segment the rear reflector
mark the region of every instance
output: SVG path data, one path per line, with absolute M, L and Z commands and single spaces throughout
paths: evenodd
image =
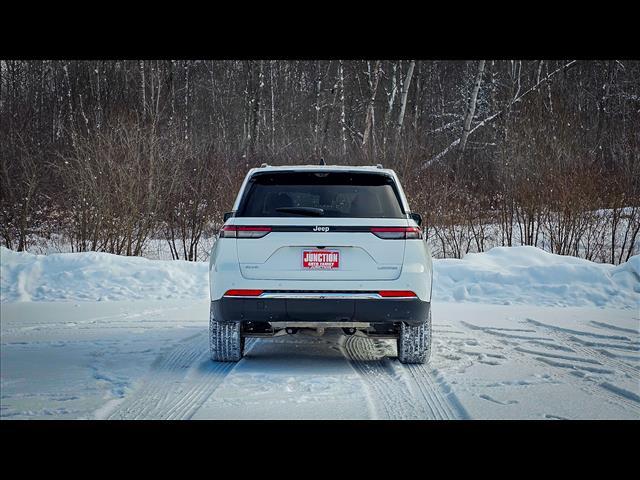
M 422 231 L 417 227 L 372 227 L 370 232 L 378 237 L 384 239 L 422 239 Z
M 379 291 L 378 294 L 382 297 L 416 297 L 416 294 L 412 291 L 390 290 L 386 290 L 388 291 Z
M 229 290 L 223 295 L 226 296 L 260 296 L 263 292 L 263 290 L 259 290 L 239 289 L 231 289 L 233 290 Z
M 220 231 L 219 236 L 222 238 L 262 238 L 271 232 L 271 227 L 265 226 L 246 226 L 224 225 Z

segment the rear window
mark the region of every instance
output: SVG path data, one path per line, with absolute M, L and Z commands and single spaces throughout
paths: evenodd
M 385 175 L 364 173 L 283 172 L 258 174 L 254 175 L 248 189 L 241 202 L 236 217 L 300 217 L 300 216 L 367 218 L 405 218 L 397 191 L 391 178 Z

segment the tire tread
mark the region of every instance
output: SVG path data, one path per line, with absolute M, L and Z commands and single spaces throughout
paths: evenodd
M 429 308 L 429 313 L 426 320 L 423 324 L 416 326 L 409 325 L 403 322 L 401 325 L 399 337 L 397 341 L 398 358 L 401 363 L 408 364 L 423 364 L 429 361 L 431 350 L 431 339 L 432 335 L 431 322 L 431 311 Z
M 209 342 L 211 359 L 214 361 L 227 362 L 237 362 L 242 358 L 244 347 L 244 339 L 241 335 L 241 322 L 227 322 L 217 321 L 213 316 L 213 309 L 210 310 L 209 335 Z

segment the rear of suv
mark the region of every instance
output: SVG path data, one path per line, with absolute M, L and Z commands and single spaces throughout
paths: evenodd
M 431 316 L 432 266 L 431 255 L 420 226 L 420 215 L 411 212 L 395 171 L 379 167 L 307 166 L 263 167 L 249 170 L 240 189 L 231 212 L 225 215 L 225 223 L 211 252 L 209 270 L 211 303 L 210 314 L 210 350 L 213 361 L 238 361 L 243 355 L 245 338 L 295 334 L 301 329 L 312 329 L 321 333 L 330 328 L 340 328 L 345 334 L 397 339 L 399 361 L 406 363 L 424 363 L 429 359 L 431 340 Z

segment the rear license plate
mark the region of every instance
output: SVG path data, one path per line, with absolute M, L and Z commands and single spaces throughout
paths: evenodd
M 303 250 L 302 257 L 303 269 L 339 269 L 340 265 L 340 252 L 336 250 Z

